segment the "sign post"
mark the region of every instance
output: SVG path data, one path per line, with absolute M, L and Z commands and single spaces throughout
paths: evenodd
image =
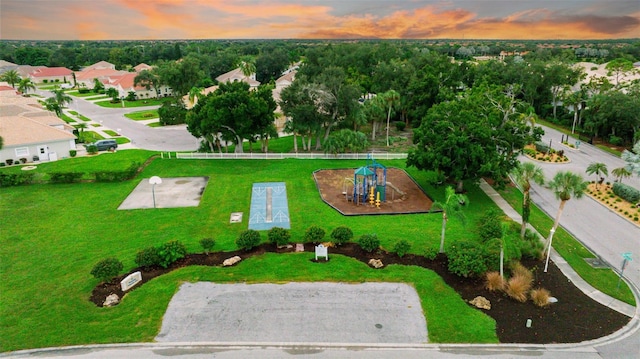
M 619 289 L 620 283 L 622 279 L 624 272 L 625 269 L 629 261 L 632 261 L 632 256 L 631 252 L 624 252 L 626 253 L 622 253 L 623 261 L 621 266 L 621 270 L 618 283 L 617 284 L 617 289 Z

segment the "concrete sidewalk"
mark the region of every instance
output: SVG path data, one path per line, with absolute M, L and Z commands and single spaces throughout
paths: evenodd
M 636 307 L 635 307 L 611 297 L 594 288 L 580 277 L 566 261 L 552 247 L 551 255 L 551 259 L 556 265 L 571 282 L 582 291 L 596 301 L 610 308 L 630 317 L 634 317 L 636 313 Z M 480 182 L 480 187 L 504 212 L 508 216 L 517 222 L 522 222 L 522 217 L 515 209 L 511 207 L 509 203 L 482 178 Z M 539 234 L 534 228 L 529 225 L 529 228 Z M 541 235 L 542 239 L 546 237 Z

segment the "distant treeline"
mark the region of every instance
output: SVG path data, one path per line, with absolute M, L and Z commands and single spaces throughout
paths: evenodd
M 557 57 L 567 60 L 581 61 L 586 58 L 594 61 L 603 62 L 617 58 L 626 58 L 632 61 L 640 61 L 640 39 L 598 40 L 528 40 L 450 40 L 446 39 L 434 40 L 295 40 L 173 40 L 135 41 L 34 41 L 4 40 L 0 41 L 0 59 L 20 65 L 45 66 L 53 67 L 60 66 L 75 70 L 100 61 L 107 61 L 115 65 L 117 69 L 126 69 L 141 63 L 153 65 L 162 60 L 168 61 L 180 59 L 190 53 L 194 53 L 212 57 L 214 64 L 225 65 L 240 57 L 258 55 L 278 48 L 285 51 L 291 61 L 297 61 L 308 49 L 323 45 L 370 46 L 383 43 L 387 46 L 396 47 L 402 51 L 412 51 L 416 49 L 424 49 L 452 56 L 496 56 L 503 52 L 524 52 L 531 56 L 542 60 Z M 225 69 L 221 73 L 228 70 L 224 65 Z

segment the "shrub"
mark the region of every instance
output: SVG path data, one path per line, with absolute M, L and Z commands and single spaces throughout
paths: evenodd
M 87 88 L 79 88 L 78 90 L 79 94 L 85 94 L 90 92 L 91 91 Z
M 618 146 L 623 144 L 623 142 L 622 138 L 614 135 L 611 135 L 609 138 L 609 142 L 611 145 Z
M 411 244 L 407 241 L 403 239 L 403 240 L 398 241 L 394 246 L 394 251 L 398 256 L 402 258 L 406 254 L 407 254 L 411 247 Z
M 97 263 L 89 273 L 99 280 L 105 282 L 109 281 L 116 276 L 123 268 L 122 262 L 115 258 L 107 258 Z
M 211 238 L 202 238 L 199 242 L 204 251 L 207 256 L 211 250 L 215 245 L 215 240 Z
M 87 153 L 90 154 L 94 154 L 98 153 L 98 149 L 96 145 L 87 145 L 86 148 Z
M 521 275 L 516 275 L 511 277 L 507 283 L 506 290 L 505 290 L 508 295 L 514 299 L 520 302 L 525 302 L 527 299 L 527 294 L 531 286 L 531 282 L 530 279 Z
M 252 249 L 258 245 L 260 241 L 260 234 L 255 230 L 249 229 L 241 232 L 239 236 L 236 240 L 236 245 L 241 249 L 248 251 Z
M 530 294 L 532 300 L 533 300 L 534 304 L 540 307 L 544 307 L 550 304 L 549 301 L 550 296 L 551 296 L 549 291 L 543 288 L 539 288 L 532 290 Z
M 322 241 L 325 236 L 325 231 L 321 228 L 317 226 L 310 226 L 306 231 L 304 239 L 309 242 L 318 243 Z
M 639 191 L 633 187 L 627 185 L 620 182 L 615 182 L 612 187 L 613 193 L 631 203 L 635 203 L 640 201 L 640 191 Z
M 354 234 L 350 228 L 345 226 L 339 226 L 334 229 L 331 233 L 331 237 L 334 243 L 339 246 L 353 239 Z
M 501 277 L 499 272 L 494 271 L 490 272 L 487 272 L 486 277 L 486 282 L 485 287 L 490 291 L 496 291 L 500 290 L 500 291 L 504 290 L 505 286 L 505 282 L 503 277 L 502 276 Z
M 0 173 L 0 187 L 7 187 L 33 183 L 35 180 L 35 174 L 28 172 L 23 172 L 19 173 Z
M 496 209 L 492 209 L 488 211 L 481 217 L 479 225 L 479 234 L 483 241 L 498 238 L 502 238 L 503 234 L 502 221 L 501 222 L 502 213 Z
M 449 271 L 459 276 L 468 277 L 478 276 L 487 271 L 486 254 L 485 249 L 479 243 L 468 241 L 459 241 L 453 243 L 447 255 L 448 257 L 448 267 Z
M 70 150 L 69 153 L 70 157 L 75 157 L 77 154 L 77 150 Z
M 155 266 L 160 264 L 159 249 L 156 247 L 149 247 L 137 252 L 135 259 L 135 263 L 140 267 L 148 267 Z
M 51 183 L 71 183 L 78 182 L 84 174 L 81 172 L 50 172 L 49 174 Z
M 523 150 L 524 154 L 525 154 L 531 157 L 535 157 L 536 153 L 536 151 L 534 149 L 526 148 Z
M 12 159 L 6 159 L 5 161 L 7 165 L 11 166 L 13 164 L 14 160 Z
M 159 248 L 158 254 L 160 261 L 160 267 L 166 268 L 173 263 L 178 260 L 182 258 L 186 255 L 187 251 L 185 245 L 178 241 L 172 241 L 166 243 Z
M 20 158 L 19 161 L 23 164 L 25 164 L 27 162 L 27 158 Z
M 513 262 L 511 265 L 511 270 L 512 276 L 519 276 L 525 278 L 531 283 L 533 280 L 533 273 L 527 268 L 519 262 Z
M 400 131 L 405 131 L 403 130 L 407 127 L 406 126 L 405 122 L 401 121 L 397 121 L 395 124 L 397 130 Z
M 120 182 L 128 180 L 134 178 L 140 166 L 140 164 L 136 162 L 132 162 L 132 163 L 127 169 L 120 171 L 102 171 L 94 172 L 96 182 Z
M 429 247 L 427 248 L 426 248 L 424 252 L 424 256 L 426 259 L 433 260 L 436 258 L 439 252 L 439 248 Z
M 358 243 L 364 251 L 369 252 L 369 253 L 374 251 L 378 249 L 380 245 L 380 241 L 377 236 L 376 234 L 364 234 L 359 238 Z
M 269 242 L 278 246 L 283 246 L 288 244 L 290 240 L 290 234 L 288 230 L 284 228 L 278 227 L 272 227 L 268 232 L 268 238 Z
M 543 142 L 539 141 L 538 140 L 535 144 L 536 151 L 543 153 L 545 153 L 549 151 L 550 149 L 549 145 Z

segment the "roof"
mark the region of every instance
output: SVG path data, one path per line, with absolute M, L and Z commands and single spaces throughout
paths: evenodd
M 134 67 L 135 72 L 140 72 L 144 70 L 151 70 L 153 67 L 144 63 L 141 63 Z
M 219 83 L 229 82 L 242 81 L 248 83 L 252 87 L 256 87 L 260 85 L 260 82 L 251 77 L 256 75 L 252 73 L 252 76 L 247 76 L 243 74 L 240 68 L 237 68 L 233 70 L 218 76 L 216 79 Z
M 359 168 L 353 173 L 356 175 L 366 176 L 370 176 L 374 174 L 375 173 L 368 168 L 369 167 L 364 166 Z
M 96 63 L 88 66 L 82 69 L 83 71 L 86 70 L 106 69 L 110 69 L 114 70 L 115 69 L 115 65 L 110 63 L 106 61 L 100 61 Z
M 30 76 L 38 78 L 44 77 L 65 76 L 72 76 L 73 71 L 67 68 L 63 67 L 46 67 L 37 69 L 30 73 Z
M 96 78 L 105 78 L 111 76 L 122 75 L 128 73 L 125 71 L 121 71 L 109 68 L 101 68 L 99 69 L 84 69 L 81 71 L 76 72 L 76 80 L 81 81 L 92 80 Z
M 61 129 L 61 127 L 71 129 L 65 122 L 55 116 L 50 112 L 42 109 L 35 98 L 24 97 L 16 95 L 14 96 L 0 96 L 0 111 L 3 115 L 0 118 L 0 136 L 3 137 L 5 147 L 35 144 L 39 143 L 72 140 L 76 138 L 71 132 Z
M 110 82 L 109 80 L 110 85 L 115 86 L 120 86 L 124 90 L 129 90 L 133 89 L 136 90 L 143 90 L 147 88 L 141 85 L 134 87 L 134 82 L 135 78 L 138 74 L 134 72 L 125 72 L 124 74 L 116 76 L 110 76 Z

